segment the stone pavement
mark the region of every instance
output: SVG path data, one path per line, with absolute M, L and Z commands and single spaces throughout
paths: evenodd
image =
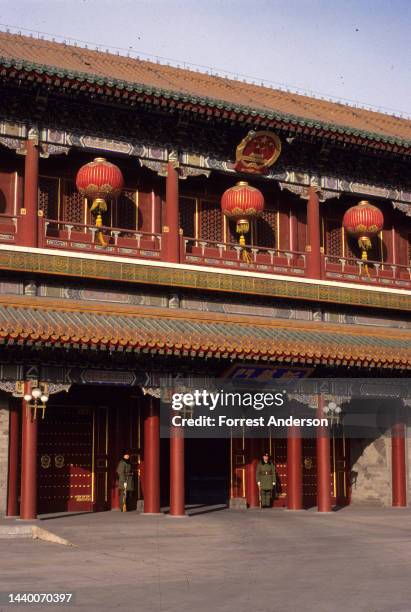
M 186 519 L 113 512 L 74 515 L 37 521 L 42 527 L 72 542 L 73 547 L 29 539 L 2 540 L 0 554 L 0 591 L 74 592 L 75 604 L 65 607 L 74 611 L 115 610 L 146 612 L 294 612 L 302 611 L 331 612 L 411 612 L 411 509 L 357 508 L 352 507 L 328 514 L 321 514 L 311 511 L 291 512 L 279 509 L 245 511 L 219 510 L 199 513 Z M 62 606 L 17 606 L 0 605 L 0 610 L 59 610 Z

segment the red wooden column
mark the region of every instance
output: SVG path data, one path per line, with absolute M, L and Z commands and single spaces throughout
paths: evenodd
M 331 489 L 330 482 L 331 472 L 330 449 L 330 441 L 328 427 L 317 427 L 317 445 L 316 449 L 317 461 L 317 504 L 318 512 L 331 512 Z M 317 417 L 321 419 L 325 417 L 323 410 L 324 402 L 323 396 L 319 393 L 318 398 L 318 404 Z
M 287 508 L 290 510 L 301 510 L 303 506 L 302 479 L 302 442 L 300 428 L 295 426 L 288 428 L 287 445 Z
M 391 230 L 391 247 L 389 256 L 389 260 L 394 266 L 397 262 L 397 242 L 396 229 L 394 225 L 392 225 Z
M 247 502 L 249 507 L 259 507 L 259 491 L 256 479 L 256 471 L 258 459 L 260 440 L 251 438 L 247 440 L 249 447 L 249 460 L 247 466 L 247 485 L 246 489 L 247 495 Z
M 21 217 L 19 221 L 19 240 L 21 245 L 31 247 L 37 247 L 38 217 L 37 213 L 38 207 L 38 177 L 39 159 L 38 134 L 36 130 L 30 130 L 28 138 L 26 142 L 26 151 L 24 173 L 24 194 L 23 207 L 20 211 Z
M 320 225 L 319 202 L 318 194 L 315 187 L 309 186 L 308 191 L 307 216 L 307 234 L 308 244 L 306 248 L 308 252 L 307 263 L 307 274 L 308 278 L 317 279 L 321 279 L 321 258 Z
M 32 410 L 23 399 L 22 418 L 22 450 L 21 473 L 21 491 L 20 518 L 26 520 L 37 519 L 37 420 Z M 25 383 L 25 393 L 30 391 L 30 383 Z
M 121 457 L 121 453 L 122 449 L 120 439 L 120 422 L 119 405 L 111 406 L 109 412 L 109 421 L 110 425 L 109 434 L 111 436 L 110 443 L 111 489 L 111 510 L 120 511 L 120 498 L 117 480 L 116 468 L 119 460 Z
M 297 251 L 298 241 L 298 232 L 297 234 L 298 223 L 297 219 L 296 212 L 293 206 L 291 206 L 289 212 L 289 251 Z
M 397 507 L 402 507 L 406 506 L 406 473 L 405 450 L 405 424 L 399 419 L 392 427 L 392 506 Z
M 151 396 L 147 397 L 144 424 L 144 514 L 156 514 L 160 513 L 160 434 L 159 411 L 159 400 Z
M 176 263 L 180 261 L 180 247 L 179 224 L 179 199 L 178 168 L 177 156 L 174 154 L 175 159 L 169 159 L 167 167 L 166 190 L 165 225 L 163 227 L 163 252 L 165 260 L 169 262 Z
M 170 516 L 185 516 L 185 487 L 184 483 L 185 477 L 184 454 L 184 430 L 180 427 L 175 427 L 171 426 L 170 435 Z
M 8 486 L 7 509 L 7 516 L 13 517 L 18 515 L 18 470 L 19 434 L 19 427 L 20 409 L 21 401 L 16 398 L 11 398 L 9 404 L 10 415 L 9 424 L 9 451 L 8 474 Z

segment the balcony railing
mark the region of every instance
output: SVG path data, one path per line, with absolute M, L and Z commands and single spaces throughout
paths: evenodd
M 261 247 L 253 245 L 245 245 L 248 262 L 243 259 L 244 248 L 237 243 L 228 243 L 183 237 L 181 258 L 181 262 L 199 265 L 214 266 L 252 271 L 299 276 L 304 276 L 306 269 L 306 253 Z
M 71 223 L 44 218 L 40 220 L 39 246 L 45 248 L 61 249 L 77 251 L 107 254 L 120 256 L 153 259 L 161 259 L 162 238 L 161 234 L 136 231 L 121 228 L 102 226 L 98 228 L 94 225 L 88 224 Z
M 359 259 L 323 255 L 324 267 L 323 265 L 324 273 L 323 275 L 326 280 L 340 280 L 358 283 L 407 289 L 411 289 L 411 265 L 407 266 L 370 260 L 366 261 Z
M 17 216 L 8 215 L 4 214 L 0 214 L 0 243 L 17 244 L 18 220 Z
M 168 234 L 143 232 L 122 228 L 103 226 L 99 228 L 91 224 L 74 223 L 38 217 L 38 246 L 42 248 L 88 253 L 95 255 L 109 255 L 161 261 L 167 261 L 167 246 Z M 205 240 L 180 235 L 179 258 L 181 263 L 287 276 L 304 277 L 308 275 L 309 253 L 250 245 L 241 246 L 237 243 Z M 378 261 L 364 261 L 360 259 L 326 255 L 321 254 L 321 278 L 325 280 L 358 283 L 363 285 L 411 290 L 411 265 L 402 265 Z M 0 244 L 19 244 L 20 221 L 17 216 L 0 214 Z

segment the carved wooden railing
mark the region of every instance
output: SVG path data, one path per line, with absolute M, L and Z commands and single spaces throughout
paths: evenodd
M 98 228 L 94 225 L 75 223 L 39 217 L 39 227 L 38 246 L 43 248 L 138 258 L 162 260 L 166 257 L 162 250 L 165 245 L 161 234 L 137 231 L 124 228 L 104 226 Z M 256 245 L 244 245 L 247 256 L 245 261 L 243 247 L 236 243 L 198 239 L 180 235 L 180 263 L 289 276 L 302 277 L 307 276 L 308 253 L 283 249 L 269 248 Z M 411 265 L 403 265 L 327 255 L 322 254 L 321 259 L 321 278 L 325 280 L 346 282 L 383 287 L 393 287 L 399 289 L 411 290 Z M 18 243 L 18 217 L 10 215 L 0 215 L 0 243 Z
M 364 261 L 360 259 L 323 255 L 323 268 L 324 272 L 323 277 L 327 280 L 342 280 L 347 282 L 351 282 L 407 289 L 411 289 L 411 265 L 407 266 L 403 265 L 371 260 Z
M 103 226 L 98 228 L 94 225 L 74 223 L 44 218 L 40 218 L 39 246 L 45 248 L 89 252 L 128 257 L 150 258 L 161 259 L 162 234 L 143 232 L 122 228 Z
M 198 239 L 182 236 L 180 259 L 182 263 L 186 263 L 263 272 L 275 274 L 284 274 L 302 276 L 306 273 L 306 253 L 294 251 L 262 247 L 254 245 L 245 245 L 246 250 L 249 261 L 245 261 L 243 257 L 244 248 L 237 243 L 230 243 Z
M 18 217 L 14 215 L 0 214 L 0 243 L 13 244 L 17 244 L 18 222 Z

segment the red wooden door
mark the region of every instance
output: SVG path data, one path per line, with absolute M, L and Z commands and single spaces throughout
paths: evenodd
M 276 507 L 286 507 L 287 491 L 287 440 L 284 438 L 274 438 L 272 441 L 272 452 L 273 458 L 276 468 L 277 483 L 275 492 L 275 496 L 273 505 Z
M 246 447 L 245 445 L 246 441 L 244 437 L 236 438 L 231 438 L 231 475 L 230 498 L 246 498 Z
M 350 500 L 349 479 L 349 440 L 345 439 L 341 432 L 336 432 L 331 437 L 331 460 L 332 482 L 332 502 L 337 505 L 348 505 Z
M 317 475 L 316 444 L 316 438 L 304 438 L 302 441 L 302 446 L 303 464 L 302 468 L 303 480 L 303 506 L 306 508 L 316 506 L 317 502 Z
M 93 479 L 93 409 L 89 407 L 71 406 L 58 406 L 51 404 L 47 408 L 44 419 L 39 418 L 38 431 L 38 513 L 45 513 L 71 511 L 92 511 Z
M 108 472 L 108 407 L 80 406 L 65 405 L 61 406 L 49 404 L 44 419 L 39 419 L 38 448 L 38 513 L 104 510 L 109 507 Z
M 93 509 L 97 511 L 107 510 L 109 506 L 108 473 L 108 420 L 109 408 L 106 406 L 99 406 L 93 409 L 93 459 L 92 482 L 92 493 Z

